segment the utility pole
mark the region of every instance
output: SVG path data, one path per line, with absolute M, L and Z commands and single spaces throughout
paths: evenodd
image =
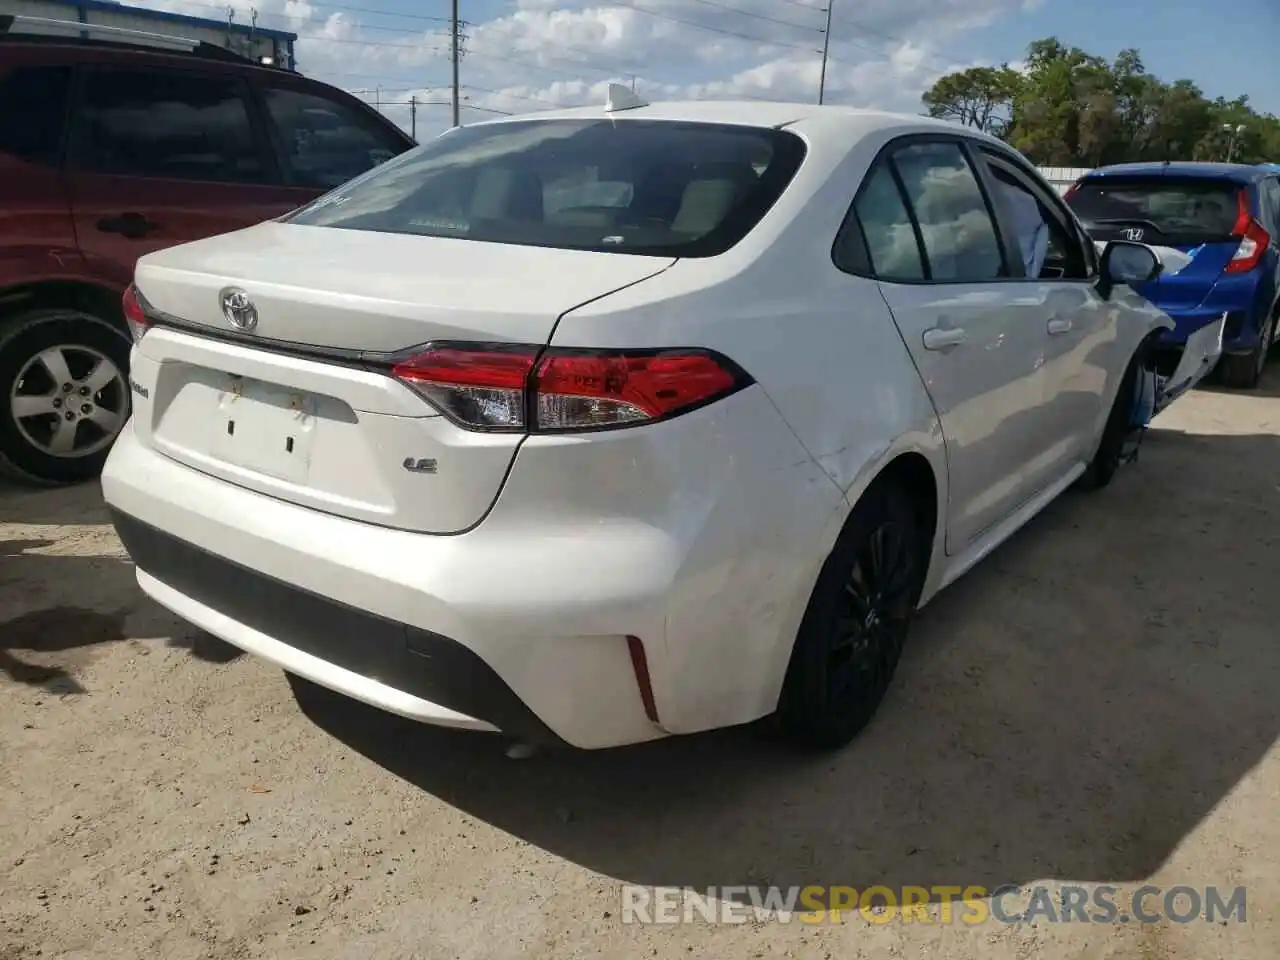
M 453 127 L 460 126 L 460 88 L 459 83 L 460 39 L 459 0 L 452 0 L 451 33 L 452 89 L 452 117 Z
M 381 90 L 380 85 L 375 88 L 375 109 L 381 114 L 381 101 L 380 90 Z
M 1228 131 L 1230 135 L 1226 159 L 1226 163 L 1231 163 L 1233 159 L 1237 143 L 1238 138 L 1246 129 L 1243 124 L 1237 125 L 1233 128 L 1231 124 L 1224 124 L 1224 129 Z
M 824 102 L 825 90 L 825 82 L 828 59 L 832 20 L 832 8 L 835 0 L 827 0 L 826 17 L 820 76 L 820 83 L 817 103 L 821 106 Z
M 416 140 L 416 125 L 417 99 L 416 94 L 411 95 L 409 103 L 410 107 L 411 133 L 411 137 Z

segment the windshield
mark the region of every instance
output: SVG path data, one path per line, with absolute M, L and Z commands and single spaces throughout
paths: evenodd
M 804 142 L 794 134 L 774 129 L 687 122 L 601 119 L 549 119 L 499 123 L 458 128 L 359 177 L 285 218 L 287 222 L 314 226 L 573 249 L 678 257 L 712 257 L 732 247 L 757 224 L 789 184 L 805 154 Z
M 1108 178 L 1093 181 L 1085 180 L 1067 202 L 1097 239 L 1114 239 L 1125 231 L 1141 230 L 1143 235 L 1131 237 L 1145 242 L 1169 245 L 1190 245 L 1231 239 L 1238 215 L 1238 184 L 1200 180 L 1181 180 L 1162 177 L 1143 179 Z

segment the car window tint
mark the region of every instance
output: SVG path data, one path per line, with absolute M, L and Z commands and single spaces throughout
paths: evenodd
M 950 142 L 912 144 L 897 150 L 894 159 L 921 230 L 931 279 L 937 282 L 978 282 L 1005 276 L 1002 252 L 997 233 L 975 175 L 960 147 Z
M 74 128 L 70 158 L 75 167 L 102 173 L 211 182 L 259 183 L 268 176 L 262 148 L 254 134 L 242 85 L 234 79 L 166 71 L 103 70 L 88 74 Z
M 886 163 L 878 163 L 867 179 L 855 205 L 856 213 L 864 235 L 873 272 L 881 280 L 921 280 L 925 278 L 925 269 L 915 231 L 891 170 Z
M 57 66 L 20 67 L 0 78 L 0 151 L 31 162 L 56 163 L 61 153 L 67 112 L 66 102 L 70 86 L 70 68 Z
M 1062 278 L 1081 279 L 1087 276 L 1087 269 L 1078 240 L 1066 232 L 1058 219 L 1038 196 L 1026 187 L 1023 182 L 1005 169 L 992 165 L 990 169 L 997 183 L 999 202 L 1005 205 L 1027 276 L 1032 278 L 1055 279 Z
M 294 89 L 274 88 L 265 91 L 267 110 L 277 130 L 284 151 L 286 175 L 295 185 L 324 189 L 336 187 L 403 152 L 405 144 L 370 118 L 362 115 L 348 105 L 326 97 Z
M 1272 221 L 1276 228 L 1280 230 L 1280 180 L 1273 179 L 1264 182 L 1268 203 L 1272 216 Z
M 791 181 L 805 154 L 804 141 L 789 131 L 761 127 L 663 120 L 585 118 L 513 121 L 458 128 L 370 172 L 289 216 L 288 222 L 311 226 L 453 238 L 489 242 L 670 257 L 711 257 L 727 250 L 754 229 Z
M 1085 179 L 1069 200 L 1070 206 L 1100 240 L 1128 239 L 1161 245 L 1181 246 L 1231 241 L 1238 213 L 1238 185 L 1221 180 L 1167 177 L 1108 176 Z
M 594 207 L 619 208 L 629 205 L 634 193 L 633 185 L 624 179 L 601 179 L 599 167 L 586 167 L 544 185 L 543 192 L 544 210 L 562 216 L 569 216 L 575 211 L 588 211 Z

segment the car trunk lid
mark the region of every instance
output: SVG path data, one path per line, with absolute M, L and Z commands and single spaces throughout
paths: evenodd
M 220 292 L 230 287 L 244 290 L 256 308 L 255 339 L 344 351 L 392 352 L 435 339 L 499 340 L 543 344 L 561 313 L 664 270 L 674 259 L 296 225 L 268 222 L 254 227 L 162 251 L 140 260 L 135 278 L 145 297 L 157 310 L 210 333 L 236 333 L 222 309 Z
M 483 518 L 499 491 L 523 433 L 475 432 L 455 424 L 409 385 L 390 375 L 390 357 L 429 342 L 449 341 L 545 344 L 565 311 L 666 270 L 672 259 L 271 224 L 147 256 L 138 264 L 136 286 L 158 324 L 140 340 L 134 362 L 135 429 L 143 442 L 179 462 L 234 484 L 326 512 L 407 530 L 447 534 L 464 530 Z M 237 330 L 223 312 L 222 294 L 229 287 L 244 291 L 257 313 L 252 330 Z

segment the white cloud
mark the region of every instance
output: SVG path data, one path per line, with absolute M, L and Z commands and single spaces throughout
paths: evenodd
M 468 106 L 521 114 L 555 105 L 602 101 L 609 80 L 633 84 L 648 98 L 758 98 L 813 102 L 817 99 L 826 0 L 515 0 L 499 15 L 467 26 L 461 74 Z M 432 102 L 447 98 L 451 69 L 448 24 L 434 19 L 435 11 L 401 0 L 145 0 L 140 4 L 221 20 L 230 4 L 239 23 L 249 23 L 252 9 L 258 10 L 258 26 L 298 32 L 297 57 L 303 72 L 380 100 L 386 113 L 407 126 L 409 96 Z M 945 52 L 959 35 L 1020 11 L 1030 0 L 868 0 L 835 8 L 826 83 L 826 101 L 917 112 L 921 93 L 937 76 L 970 64 Z M 448 125 L 449 110 L 427 105 L 418 110 L 419 138 Z M 474 120 L 485 114 L 467 109 L 463 119 Z

